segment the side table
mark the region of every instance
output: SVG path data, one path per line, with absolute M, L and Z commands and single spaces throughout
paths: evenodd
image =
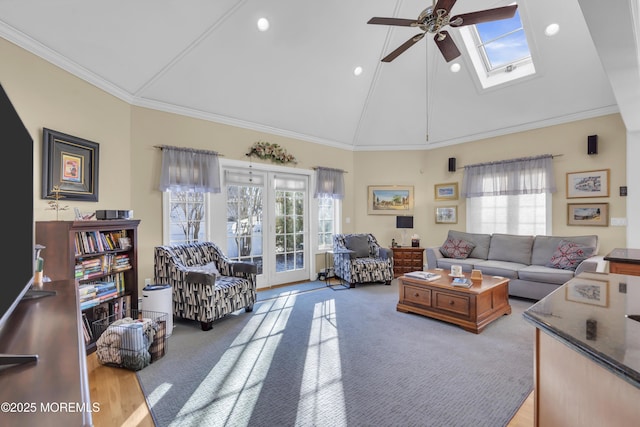
M 355 251 L 347 249 L 339 249 L 335 250 L 330 250 L 325 253 L 325 264 L 328 272 L 329 258 L 334 259 L 334 256 L 337 256 L 341 264 L 345 264 L 341 261 L 343 261 L 345 256 L 349 256 Z M 335 284 L 331 284 L 331 277 L 326 276 L 326 286 L 332 288 L 330 289 L 336 290 L 333 286 L 339 286 L 343 288 L 350 288 L 350 284 L 341 277 L 339 277 L 339 283 Z M 334 262 L 333 264 L 334 278 L 336 273 L 335 264 Z
M 424 248 L 420 247 L 394 247 L 390 249 L 393 251 L 393 264 L 394 278 L 396 278 L 410 272 L 417 271 L 422 271 L 424 268 Z
M 604 257 L 604 260 L 609 262 L 609 272 L 611 273 L 640 276 L 640 249 L 624 248 L 616 248 Z

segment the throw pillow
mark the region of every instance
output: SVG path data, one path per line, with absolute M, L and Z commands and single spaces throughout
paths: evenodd
M 353 258 L 364 258 L 370 256 L 369 249 L 368 235 L 352 235 L 346 237 L 345 241 L 345 245 L 347 249 L 354 251 L 354 253 L 349 255 Z
M 549 267 L 567 270 L 575 270 L 580 263 L 592 255 L 595 249 L 595 248 L 582 245 L 566 240 L 561 240 L 550 260 L 545 266 Z
M 460 239 L 448 238 L 441 247 L 440 251 L 445 257 L 459 259 L 466 259 L 473 250 L 475 246 L 473 243 Z

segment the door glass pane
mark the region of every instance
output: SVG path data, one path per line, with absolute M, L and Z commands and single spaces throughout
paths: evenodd
M 227 256 L 233 260 L 246 261 L 256 263 L 258 267 L 258 274 L 262 274 L 262 261 L 263 249 L 262 245 L 263 201 L 263 190 L 261 186 L 243 185 L 227 185 Z
M 275 211 L 276 215 L 276 252 L 279 254 L 285 253 L 282 257 L 276 256 L 276 272 L 291 271 L 304 268 L 304 221 L 305 193 L 298 191 L 277 190 Z

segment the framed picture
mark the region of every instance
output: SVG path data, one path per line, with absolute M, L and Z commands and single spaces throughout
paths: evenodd
M 67 200 L 98 201 L 98 181 L 99 145 L 100 144 L 45 128 L 43 132 L 42 173 L 42 198 L 54 198 L 54 186 L 59 187 L 60 197 Z
M 582 278 L 577 277 L 570 280 L 566 283 L 565 294 L 566 300 L 581 303 L 604 307 L 608 307 L 609 301 L 609 282 L 607 281 Z
M 568 218 L 567 225 L 605 226 L 609 225 L 609 203 L 568 203 Z
M 368 200 L 367 213 L 381 215 L 409 215 L 413 213 L 414 205 L 414 186 L 368 186 Z
M 458 200 L 458 182 L 453 182 L 455 183 L 450 183 L 436 184 L 434 188 L 434 197 L 436 201 Z
M 579 172 L 566 173 L 567 189 L 567 198 L 609 197 L 609 169 L 605 169 L 603 170 L 599 170 Z
M 436 207 L 435 211 L 436 213 L 436 217 L 435 222 L 438 224 L 442 223 L 443 224 L 453 224 L 457 223 L 457 206 L 449 206 L 445 207 Z

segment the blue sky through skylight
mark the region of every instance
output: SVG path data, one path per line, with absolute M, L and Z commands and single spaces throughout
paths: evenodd
M 512 18 L 477 24 L 476 29 L 480 39 L 483 44 L 491 69 L 506 65 L 525 58 L 530 57 L 530 52 L 518 10 L 516 13 Z

